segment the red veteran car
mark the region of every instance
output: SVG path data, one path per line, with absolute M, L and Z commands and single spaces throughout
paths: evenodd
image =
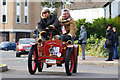
M 37 69 L 38 69 L 39 72 L 42 72 L 44 64 L 45 63 L 47 68 L 52 67 L 52 65 L 56 65 L 60 67 L 61 66 L 62 68 L 62 64 L 65 63 L 65 67 L 66 73 L 68 76 L 72 75 L 72 73 L 77 73 L 77 59 L 79 48 L 79 46 L 77 45 L 72 44 L 72 40 L 68 40 L 67 42 L 62 41 L 58 39 L 54 39 L 56 38 L 52 35 L 55 35 L 53 34 L 55 30 L 58 31 L 55 29 L 51 29 L 53 28 L 46 30 L 49 31 L 50 35 L 49 36 L 49 40 L 45 41 L 41 40 L 43 39 L 38 38 L 37 42 L 35 44 L 31 44 L 32 46 L 29 52 L 28 61 L 28 69 L 29 73 L 33 75 L 33 73 L 34 75 Z

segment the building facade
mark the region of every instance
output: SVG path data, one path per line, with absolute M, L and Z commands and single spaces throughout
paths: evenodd
M 40 13 L 41 9 L 42 9 L 41 4 L 40 2 L 29 2 L 28 0 L 24 0 L 22 3 L 21 0 L 16 0 L 16 2 L 7 2 L 7 0 L 0 0 L 0 42 L 5 41 L 12 41 L 17 42 L 19 38 L 27 38 L 32 37 L 33 30 L 34 30 L 36 26 L 38 21 L 39 21 L 40 17 Z
M 95 19 L 99 18 L 104 17 L 104 8 L 101 7 L 105 4 L 107 3 L 105 2 L 74 2 L 72 5 L 72 7 L 70 9 L 71 16 L 76 20 L 81 19 L 85 19 L 90 22 L 94 21 L 92 20 Z
M 111 3 L 111 18 L 115 18 L 116 16 L 120 16 L 120 0 L 113 0 Z M 110 6 L 109 8 L 109 3 L 106 3 L 104 6 L 105 14 L 105 18 L 109 18 L 109 10 Z

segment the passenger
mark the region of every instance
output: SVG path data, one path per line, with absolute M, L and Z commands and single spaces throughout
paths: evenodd
M 76 30 L 76 25 L 74 20 L 70 15 L 70 11 L 68 9 L 64 9 L 62 14 L 63 15 L 59 17 L 59 21 L 62 27 L 61 28 L 62 32 L 61 39 L 62 41 L 66 41 L 70 40 L 75 36 Z

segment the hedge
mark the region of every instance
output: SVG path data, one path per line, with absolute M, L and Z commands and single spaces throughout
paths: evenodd
M 99 39 L 101 36 L 106 37 L 106 26 L 108 23 L 112 25 L 112 27 L 116 27 L 117 31 L 120 37 L 120 17 L 116 16 L 115 18 L 111 19 L 107 19 L 102 17 L 102 18 L 95 19 L 94 18 L 92 22 L 87 22 L 86 19 L 80 19 L 76 21 L 77 32 L 76 41 L 78 39 L 81 25 L 85 25 L 88 36 L 89 37 L 91 36 L 89 35 L 94 35 L 96 32 L 96 35 Z

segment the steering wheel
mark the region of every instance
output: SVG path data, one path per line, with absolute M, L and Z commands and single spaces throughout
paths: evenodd
M 58 30 L 55 28 L 51 27 L 47 27 L 45 30 L 47 33 L 50 39 L 54 36 L 56 35 L 60 35 Z
M 46 27 L 45 31 L 46 31 L 50 33 L 54 33 L 55 31 L 55 34 L 59 34 L 59 32 L 56 28 L 50 27 Z

